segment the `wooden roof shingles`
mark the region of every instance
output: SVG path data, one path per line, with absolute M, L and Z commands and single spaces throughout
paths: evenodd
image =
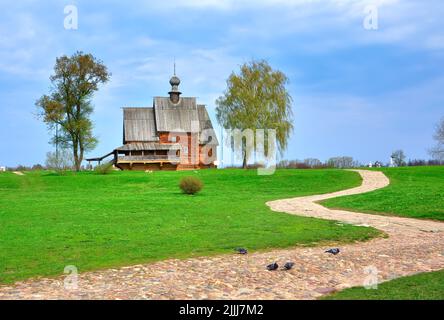
M 154 112 L 153 108 L 124 108 L 124 139 L 123 143 L 125 144 L 128 142 L 151 142 L 159 140 L 156 130 L 156 126 L 155 121 Z
M 181 98 L 177 104 L 173 104 L 169 98 L 165 97 L 156 97 L 154 100 L 154 109 L 157 132 L 191 132 L 193 122 L 199 122 L 199 118 L 195 98 Z

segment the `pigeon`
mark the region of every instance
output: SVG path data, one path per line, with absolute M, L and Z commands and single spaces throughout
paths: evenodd
M 236 251 L 240 254 L 244 255 L 248 253 L 247 249 L 243 248 L 238 248 L 234 250 Z
M 333 248 L 331 249 L 330 249 L 326 251 L 325 252 L 325 253 L 329 253 L 335 255 L 336 255 L 340 253 L 340 249 L 338 248 Z
M 285 271 L 286 270 L 290 270 L 294 267 L 295 263 L 291 262 L 287 262 L 284 266 Z
M 279 267 L 277 263 L 275 262 L 267 266 L 267 270 L 270 271 L 274 271 L 278 269 Z

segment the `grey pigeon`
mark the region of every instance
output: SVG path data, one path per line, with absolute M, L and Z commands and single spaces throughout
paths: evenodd
M 331 249 L 330 249 L 326 251 L 325 252 L 325 253 L 329 253 L 335 255 L 336 255 L 340 253 L 340 249 L 338 248 L 333 248 Z
M 270 271 L 274 271 L 278 269 L 279 267 L 277 263 L 275 262 L 267 266 L 267 270 Z
M 248 253 L 247 249 L 243 248 L 236 248 L 235 251 L 236 251 L 240 254 L 244 255 Z
M 290 270 L 294 267 L 295 263 L 291 262 L 287 262 L 284 266 L 285 270 Z

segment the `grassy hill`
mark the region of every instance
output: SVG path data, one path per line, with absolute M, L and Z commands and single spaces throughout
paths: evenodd
M 74 265 L 82 272 L 89 270 L 147 262 L 169 258 L 180 258 L 233 252 L 233 248 L 243 246 L 253 250 L 300 245 L 312 245 L 324 242 L 365 240 L 381 234 L 374 229 L 339 225 L 334 222 L 294 216 L 273 212 L 265 205 L 266 201 L 275 199 L 336 191 L 360 185 L 359 174 L 337 170 L 280 170 L 273 176 L 258 176 L 254 170 L 203 170 L 196 173 L 192 172 L 116 172 L 109 175 L 99 175 L 92 172 L 73 173 L 63 176 L 48 172 L 32 172 L 19 176 L 9 173 L 0 173 L 0 284 L 37 276 L 49 276 L 62 274 L 65 266 Z M 178 187 L 179 178 L 186 175 L 198 175 L 205 184 L 204 190 L 196 196 L 188 196 L 180 193 Z

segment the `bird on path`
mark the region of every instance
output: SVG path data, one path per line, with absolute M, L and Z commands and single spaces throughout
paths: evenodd
M 333 248 L 331 249 L 330 249 L 326 251 L 325 252 L 325 253 L 329 253 L 335 255 L 336 255 L 340 253 L 340 249 L 338 248 Z
M 267 270 L 270 271 L 274 271 L 278 269 L 279 267 L 277 263 L 275 262 L 267 266 Z
M 284 266 L 285 271 L 286 270 L 290 270 L 294 267 L 295 263 L 291 262 L 287 262 Z
M 235 251 L 236 251 L 240 254 L 244 255 L 248 253 L 247 249 L 243 248 L 236 248 Z

